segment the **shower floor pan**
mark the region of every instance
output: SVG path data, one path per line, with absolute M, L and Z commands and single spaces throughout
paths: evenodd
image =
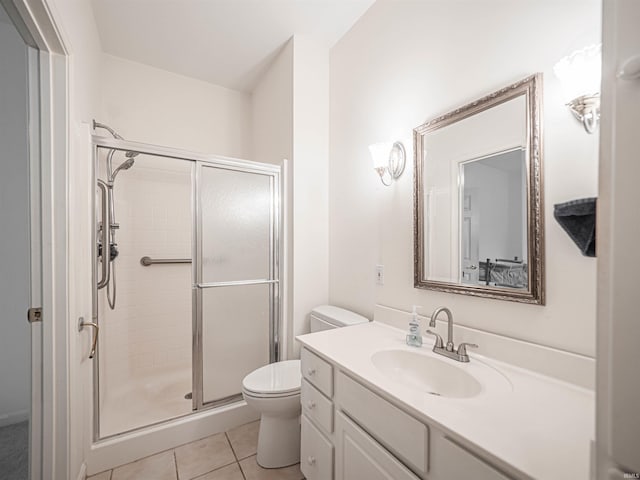
M 186 394 L 190 393 L 192 387 L 191 370 L 185 370 L 149 376 L 138 379 L 133 379 L 128 383 L 114 390 L 105 392 L 100 418 L 100 433 L 101 439 L 165 421 L 190 413 L 192 409 L 192 400 L 185 398 Z

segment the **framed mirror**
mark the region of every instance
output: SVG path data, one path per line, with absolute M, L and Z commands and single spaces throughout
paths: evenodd
M 453 293 L 544 305 L 544 222 L 543 209 L 541 96 L 542 74 L 538 73 L 414 128 L 414 287 Z

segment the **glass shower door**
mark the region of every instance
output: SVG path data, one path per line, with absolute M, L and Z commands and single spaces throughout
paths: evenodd
M 194 375 L 196 390 L 196 408 L 238 400 L 242 387 L 242 379 L 253 370 L 277 359 L 277 319 L 279 315 L 278 242 L 279 169 L 275 167 L 251 168 L 246 165 L 218 165 L 201 163 L 198 167 L 196 196 L 198 239 L 196 251 L 197 261 L 195 299 L 198 311 L 196 316 L 197 346 L 193 353 L 201 357 L 194 362 L 202 367 Z
M 193 162 L 186 159 L 168 157 L 142 151 L 131 157 L 128 150 L 96 145 L 96 178 L 106 186 L 104 198 L 101 189 L 96 191 L 98 251 L 110 252 L 96 262 L 95 269 L 100 278 L 105 267 L 104 287 L 95 291 L 96 317 L 99 329 L 95 376 L 98 381 L 94 409 L 100 413 L 95 426 L 96 439 L 109 437 L 166 421 L 192 413 L 192 267 L 191 263 L 192 237 Z M 108 238 L 101 240 L 103 223 Z M 131 160 L 129 167 L 117 169 Z

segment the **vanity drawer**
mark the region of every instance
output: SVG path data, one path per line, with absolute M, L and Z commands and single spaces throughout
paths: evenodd
M 437 478 L 449 479 L 460 478 L 467 478 L 473 471 L 473 480 L 510 480 L 510 478 L 497 470 L 475 455 L 465 449 L 446 437 L 441 437 L 434 446 L 435 456 L 433 463 L 433 471 L 437 473 Z
M 362 428 L 406 464 L 419 474 L 425 475 L 428 469 L 428 462 L 429 432 L 426 426 L 357 382 L 339 372 L 337 384 L 339 407 Z
M 415 475 L 386 450 L 342 413 L 336 413 L 336 463 L 335 480 L 346 480 L 363 479 L 370 480 L 420 480 Z
M 311 352 L 307 349 L 303 347 L 301 354 L 301 366 L 303 379 L 304 378 L 316 387 L 324 394 L 331 399 L 333 394 L 333 367 L 327 362 Z
M 301 395 L 302 408 L 305 415 L 313 420 L 328 433 L 333 433 L 333 403 L 323 395 L 307 381 L 302 380 Z
M 301 415 L 301 449 L 300 468 L 302 472 L 307 480 L 333 480 L 333 446 L 310 421 L 305 415 Z

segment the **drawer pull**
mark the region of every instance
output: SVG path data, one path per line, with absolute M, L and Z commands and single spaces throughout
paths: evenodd
M 307 372 L 309 376 L 311 376 L 315 375 L 316 371 L 316 369 L 314 368 L 308 368 Z
M 308 465 L 313 466 L 315 465 L 316 461 L 315 457 L 311 456 L 310 455 L 307 459 L 307 461 Z
M 310 409 L 314 409 L 316 406 L 316 405 L 315 401 L 311 400 L 310 399 L 307 403 L 307 407 Z

